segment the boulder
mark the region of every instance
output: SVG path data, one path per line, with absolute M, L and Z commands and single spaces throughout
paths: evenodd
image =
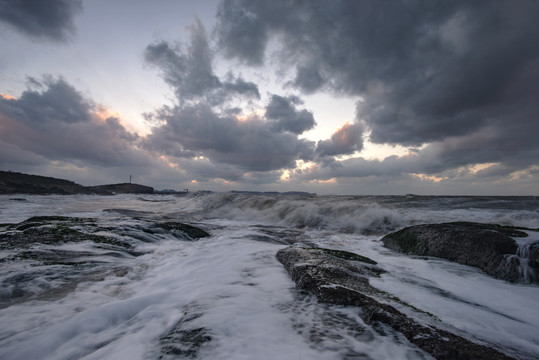
M 468 222 L 452 222 L 454 223 L 427 224 L 411 226 L 384 236 L 382 240 L 386 247 L 402 253 L 423 256 L 431 256 L 445 259 L 466 265 L 477 267 L 492 276 L 513 282 L 525 281 L 522 275 L 520 261 L 516 255 L 519 247 L 513 237 L 528 237 L 526 232 L 520 231 L 524 228 L 509 227 L 492 224 L 487 224 Z M 524 259 L 526 263 L 529 259 Z
M 484 344 L 478 344 L 445 330 L 439 329 L 425 320 L 425 313 L 408 305 L 422 319 L 417 321 L 398 310 L 398 306 L 406 305 L 392 295 L 377 289 L 369 284 L 369 278 L 377 276 L 383 271 L 370 259 L 363 257 L 352 259 L 348 252 L 343 257 L 339 251 L 316 248 L 287 247 L 278 251 L 277 258 L 285 267 L 295 283 L 297 288 L 310 291 L 314 294 L 319 302 L 349 306 L 357 306 L 361 308 L 360 316 L 368 324 L 382 323 L 388 325 L 405 336 L 409 341 L 437 359 L 480 359 L 491 360 L 512 358 Z

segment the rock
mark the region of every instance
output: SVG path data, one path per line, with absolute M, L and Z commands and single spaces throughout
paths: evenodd
M 165 222 L 161 223 L 155 223 L 154 226 L 172 232 L 173 234 L 180 235 L 185 234 L 191 239 L 198 239 L 211 236 L 210 234 L 204 230 L 194 226 L 178 222 Z M 180 232 L 180 234 L 177 233 Z
M 104 244 L 123 249 L 130 249 L 132 246 L 128 243 L 109 237 L 82 232 L 71 227 L 73 226 L 91 223 L 92 219 L 75 218 L 58 216 L 41 216 L 30 218 L 20 223 L 8 225 L 7 232 L 0 233 L 0 249 L 24 249 L 32 247 L 37 243 L 47 245 L 54 245 L 72 242 L 77 242 L 90 241 L 99 244 Z
M 166 222 L 153 222 L 149 224 L 139 225 L 134 228 L 141 231 L 133 232 L 128 232 L 123 234 L 142 241 L 147 242 L 157 241 L 162 239 L 162 235 L 169 234 L 180 240 L 191 241 L 211 236 L 209 233 L 202 229 L 191 225 L 179 222 L 170 221 Z
M 189 359 L 197 359 L 201 347 L 207 342 L 211 341 L 211 337 L 208 333 L 205 328 L 196 328 L 198 329 L 184 330 L 176 330 L 160 340 L 162 345 L 162 354 L 159 359 L 172 358 L 170 359 L 179 357 Z
M 318 297 L 323 295 L 324 290 L 320 285 L 336 285 L 353 287 L 358 289 L 363 293 L 378 293 L 378 290 L 370 286 L 368 282 L 368 276 L 378 276 L 383 270 L 371 265 L 374 261 L 364 257 L 369 262 L 364 262 L 365 265 L 360 265 L 359 261 L 351 262 L 345 258 L 339 257 L 340 252 L 334 250 L 318 248 L 304 248 L 290 247 L 277 251 L 277 258 L 285 267 L 298 287 L 313 292 Z M 348 252 L 341 252 L 348 254 Z
M 0 309 L 14 304 L 32 300 L 56 300 L 75 290 L 77 283 L 92 281 L 101 281 L 107 276 L 125 276 L 128 271 L 125 266 L 126 262 L 135 257 L 143 255 L 143 251 L 136 248 L 137 240 L 146 241 L 158 241 L 163 239 L 162 234 L 172 235 L 178 239 L 190 241 L 210 235 L 205 231 L 193 226 L 176 222 L 154 222 L 147 219 L 139 219 L 133 224 L 113 226 L 109 229 L 98 225 L 98 219 L 58 216 L 36 216 L 16 224 L 0 224 L 0 260 L 1 270 L 5 272 L 0 279 Z M 169 353 L 187 355 L 195 353 L 199 342 L 207 341 L 207 335 L 198 328 L 182 329 L 175 332 L 175 336 L 182 341 L 190 344 L 183 347 L 170 347 Z M 68 244 L 87 242 L 81 246 L 72 246 Z M 11 275 L 10 268 L 20 269 Z M 142 236 L 150 233 L 156 236 Z M 107 236 L 102 235 L 106 230 Z
M 295 283 L 297 288 L 312 292 L 320 302 L 341 305 L 361 307 L 362 311 L 360 315 L 365 322 L 370 324 L 383 323 L 402 333 L 409 341 L 437 359 L 476 359 L 480 360 L 509 359 L 512 358 L 488 346 L 475 343 L 448 331 L 439 329 L 431 324 L 426 324 L 424 317 L 419 321 L 414 320 L 398 310 L 395 306 L 406 305 L 393 296 L 377 289 L 369 284 L 369 278 L 379 276 L 381 269 L 374 265 L 372 260 L 362 261 L 360 257 L 351 260 L 349 255 L 342 256 L 337 252 L 328 249 L 288 247 L 277 251 L 277 259 L 283 264 Z M 420 315 L 427 314 L 409 306 Z
M 212 340 L 211 334 L 209 330 L 203 327 L 195 327 L 192 323 L 198 319 L 202 314 L 197 304 L 189 304 L 185 310 L 182 318 L 167 335 L 159 339 L 161 347 L 161 356 L 158 358 L 163 360 L 172 359 L 197 359 L 201 348 Z
M 8 307 L 14 304 L 32 300 L 57 300 L 74 291 L 79 283 L 101 281 L 108 276 L 119 276 L 126 273 L 124 261 L 143 254 L 134 249 L 130 243 L 119 238 L 100 235 L 93 233 L 102 230 L 96 226 L 95 219 L 58 216 L 39 216 L 30 218 L 20 223 L 2 225 L 0 231 L 0 251 L 3 275 L 0 281 L 0 308 Z M 90 243 L 83 246 L 64 246 L 69 244 L 83 242 Z
M 502 279 L 514 282 L 523 281 L 522 276 L 515 261 L 509 258 L 517 253 L 518 245 L 512 237 L 527 237 L 526 233 L 515 227 L 506 227 L 498 225 L 467 222 L 457 222 L 453 223 L 429 224 L 411 226 L 385 236 L 381 239 L 385 246 L 393 250 L 407 254 L 436 257 L 479 268 L 489 275 Z

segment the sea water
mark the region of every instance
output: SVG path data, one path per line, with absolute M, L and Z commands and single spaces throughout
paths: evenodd
M 371 284 L 438 318 L 440 326 L 477 342 L 484 342 L 517 358 L 539 359 L 539 287 L 534 284 L 513 284 L 487 276 L 479 270 L 440 259 L 406 256 L 385 248 L 380 240 L 384 234 L 413 224 L 458 221 L 472 221 L 539 228 L 539 201 L 533 197 L 312 196 L 261 194 L 204 193 L 185 196 L 164 195 L 68 196 L 0 196 L 0 223 L 18 223 L 32 216 L 53 215 L 94 218 L 103 230 L 99 234 L 118 237 L 130 242 L 141 255 L 112 254 L 85 242 L 60 245 L 61 250 L 91 253 L 94 267 L 78 268 L 59 264 L 37 265 L 29 261 L 11 261 L 7 250 L 0 253 L 0 359 L 162 359 L 183 358 L 216 359 L 431 359 L 392 328 L 381 330 L 363 322 L 358 308 L 321 304 L 309 293 L 298 291 L 275 255 L 278 250 L 294 243 L 352 251 L 374 259 L 386 272 L 379 278 L 371 279 Z M 139 225 L 154 221 L 181 221 L 207 230 L 212 236 L 194 241 L 184 241 L 170 235 L 145 233 Z M 187 338 L 180 334 L 200 334 L 205 340 L 189 351 L 177 353 L 162 350 L 175 340 L 166 337 L 180 329 L 179 342 Z M 529 232 L 530 237 L 518 239 L 522 247 L 539 239 L 536 232 Z M 33 295 L 18 298 L 17 293 Z

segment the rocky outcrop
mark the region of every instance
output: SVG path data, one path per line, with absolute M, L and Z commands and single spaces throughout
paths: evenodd
M 7 226 L 8 231 L 0 234 L 0 248 L 29 248 L 34 247 L 36 243 L 46 245 L 54 245 L 73 242 L 91 241 L 97 243 L 103 243 L 128 248 L 130 245 L 108 237 L 84 233 L 71 227 L 90 221 L 91 219 L 74 218 L 55 216 L 41 216 L 39 217 L 33 217 L 20 223 Z
M 94 234 L 92 233 L 103 229 L 96 224 L 95 219 L 58 216 L 36 216 L 16 224 L 3 224 L 4 230 L 0 232 L 0 250 L 18 250 L 31 249 L 37 244 L 54 246 L 69 243 L 88 241 L 104 246 L 129 252 L 133 247 L 129 242 L 120 240 L 119 238 Z M 152 222 L 139 227 L 144 233 L 153 234 L 159 233 L 164 234 L 168 233 L 181 240 L 194 240 L 210 236 L 206 231 L 194 226 L 178 222 Z M 120 231 L 116 231 L 119 235 L 128 236 Z M 87 228 L 88 231 L 79 231 L 82 227 Z
M 520 228 L 468 222 L 452 222 L 454 223 L 428 224 L 412 226 L 384 236 L 382 240 L 385 246 L 393 250 L 407 254 L 436 257 L 479 268 L 489 275 L 502 279 L 514 282 L 525 281 L 523 277 L 521 262 L 527 267 L 530 260 L 526 258 L 521 261 L 516 255 L 519 247 L 513 237 L 528 237 L 527 233 Z
M 58 216 L 36 216 L 16 224 L 0 224 L 0 265 L 5 265 L 0 276 L 0 309 L 16 303 L 37 299 L 57 300 L 75 289 L 78 283 L 90 281 L 99 281 L 108 276 L 125 276 L 128 271 L 126 266 L 132 258 L 145 254 L 137 246 L 138 241 L 154 242 L 173 237 L 179 240 L 190 241 L 210 235 L 202 229 L 178 222 L 158 222 L 142 219 L 133 224 L 108 228 L 106 223 L 100 225 L 98 219 Z M 199 334 L 195 331 L 184 333 L 186 337 L 192 336 L 194 342 Z M 8 269 L 20 269 L 14 273 Z
M 396 308 L 407 306 L 397 298 L 377 289 L 369 284 L 369 278 L 377 276 L 384 271 L 372 260 L 361 256 L 354 257 L 347 252 L 316 248 L 289 247 L 278 251 L 277 258 L 285 267 L 295 283 L 297 288 L 312 292 L 320 302 L 340 305 L 357 306 L 362 309 L 361 316 L 366 323 L 371 324 L 382 323 L 388 325 L 405 336 L 409 341 L 437 359 L 476 359 L 481 360 L 510 359 L 512 358 L 486 345 L 478 344 L 445 330 L 440 329 L 425 320 L 425 313 L 410 306 L 409 307 L 421 317 L 421 321 L 416 321 Z

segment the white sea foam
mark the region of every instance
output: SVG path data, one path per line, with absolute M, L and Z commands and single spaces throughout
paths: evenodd
M 204 330 L 211 340 L 201 345 L 197 357 L 203 359 L 344 359 L 350 358 L 385 359 L 430 359 L 401 335 L 388 328 L 384 337 L 360 319 L 358 308 L 318 304 L 312 296 L 297 292 L 292 281 L 275 258 L 276 251 L 288 243 L 301 242 L 356 252 L 374 259 L 388 272 L 371 284 L 399 297 L 405 302 L 433 314 L 465 336 L 492 343 L 523 358 L 539 358 L 539 311 L 537 305 L 539 289 L 536 285 L 515 285 L 491 278 L 472 268 L 440 260 L 414 258 L 397 254 L 383 247 L 379 239 L 382 233 L 419 222 L 468 221 L 497 222 L 535 227 L 532 214 L 537 215 L 537 208 L 511 209 L 516 205 L 489 207 L 476 200 L 475 207 L 467 209 L 463 204 L 468 199 L 426 199 L 414 200 L 368 197 L 314 197 L 234 194 L 179 196 L 25 196 L 26 201 L 15 201 L 0 195 L 0 223 L 19 222 L 35 215 L 64 215 L 96 218 L 109 235 L 116 229 L 118 239 L 127 240 L 144 254 L 137 257 L 111 257 L 90 243 L 62 244 L 62 250 L 95 252 L 100 262 L 83 274 L 73 273 L 65 266 L 33 266 L 28 262 L 0 262 L 2 296 L 9 296 L 9 287 L 19 286 L 30 293 L 43 294 L 44 287 L 66 289 L 62 292 L 19 300 L 0 310 L 0 359 L 158 359 L 162 354 L 162 338 L 174 331 Z M 192 242 L 178 240 L 167 234 L 148 234 L 139 227 L 145 221 L 186 220 L 195 222 L 212 233 L 211 237 Z M 143 220 L 131 217 L 125 212 L 104 209 L 120 209 L 144 212 Z M 19 275 L 28 277 L 28 281 L 11 282 L 5 279 Z

